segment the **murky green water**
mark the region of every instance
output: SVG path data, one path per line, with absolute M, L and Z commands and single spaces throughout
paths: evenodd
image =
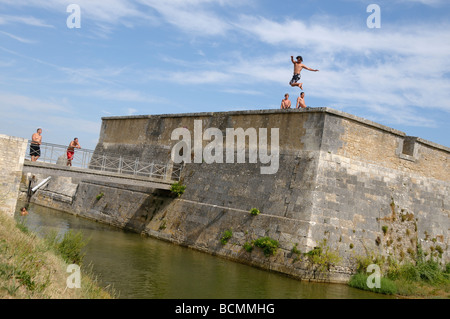
M 344 285 L 302 282 L 276 273 L 265 271 L 155 239 L 145 237 L 109 226 L 50 209 L 34 205 L 30 205 L 26 223 L 30 229 L 41 232 L 56 230 L 62 234 L 70 229 L 81 232 L 90 241 L 85 249 L 85 264 L 91 264 L 94 272 L 103 286 L 112 285 L 118 293 L 118 298 L 148 298 L 181 299 L 193 298 L 214 299 L 218 298 L 231 299 L 266 299 L 343 298 L 388 298 L 388 296 L 362 291 Z

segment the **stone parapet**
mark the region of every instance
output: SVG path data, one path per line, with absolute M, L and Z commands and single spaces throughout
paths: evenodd
M 17 197 L 18 199 L 20 182 L 22 177 L 22 170 L 28 141 L 26 139 L 0 134 L 0 213 L 3 213 L 9 216 L 13 216 L 16 209 Z

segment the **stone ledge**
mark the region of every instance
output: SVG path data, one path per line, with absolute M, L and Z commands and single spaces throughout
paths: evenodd
M 326 113 L 334 115 L 380 129 L 387 132 L 403 137 L 406 137 L 406 133 L 395 129 L 372 121 L 364 118 L 360 117 L 341 111 L 327 107 L 313 107 L 315 108 L 297 109 L 290 109 L 286 110 L 276 109 L 247 110 L 237 111 L 211 112 L 182 113 L 174 114 L 143 115 L 106 117 L 102 117 L 102 120 L 115 120 L 138 119 L 167 118 L 199 117 L 208 117 L 222 115 L 222 116 L 245 115 L 264 115 L 273 114 L 296 113 Z M 418 141 L 422 143 L 445 151 L 450 152 L 450 148 L 442 145 L 419 138 Z
M 0 134 L 0 138 L 2 138 L 17 142 L 25 142 L 25 141 L 27 142 L 28 140 L 23 138 L 11 136 L 6 135 L 2 134 Z

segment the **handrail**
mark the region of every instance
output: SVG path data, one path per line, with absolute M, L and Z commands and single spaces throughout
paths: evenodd
M 152 178 L 180 181 L 183 165 L 171 163 L 164 164 L 141 162 L 139 158 L 134 158 L 126 156 L 117 156 L 102 154 L 96 154 L 94 150 L 84 149 L 75 149 L 75 155 L 72 160 L 72 166 L 87 169 L 91 169 L 108 172 Z M 41 155 L 38 159 L 39 162 L 66 165 L 67 161 L 67 146 L 49 143 L 43 143 L 40 145 Z M 31 141 L 28 141 L 27 151 L 25 157 L 27 159 L 31 159 L 29 150 Z
M 40 155 L 38 159 L 39 162 L 66 165 L 67 161 L 67 151 L 68 145 L 66 146 L 57 144 L 41 142 L 40 147 Z M 88 168 L 89 163 L 91 158 L 94 153 L 94 150 L 86 149 L 75 149 L 75 151 L 78 156 L 74 156 L 74 158 L 72 161 L 72 166 L 84 168 Z M 28 141 L 27 150 L 25 155 L 25 159 L 31 159 L 29 148 L 30 149 L 31 140 Z

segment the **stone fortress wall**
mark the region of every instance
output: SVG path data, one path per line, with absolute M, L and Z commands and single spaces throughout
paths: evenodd
M 450 205 L 449 194 L 450 185 L 449 148 L 430 142 L 355 116 L 328 108 L 316 108 L 303 110 L 270 110 L 117 117 L 103 118 L 99 142 L 95 153 L 136 157 L 145 162 L 170 163 L 172 147 L 179 141 L 171 141 L 171 133 L 178 128 L 185 128 L 194 133 L 194 121 L 201 120 L 202 130 L 217 128 L 222 131 L 225 140 L 226 128 L 256 128 L 279 128 L 279 168 L 275 174 L 261 174 L 260 168 L 269 164 L 253 163 L 243 163 L 186 163 L 182 174 L 181 183 L 187 187 L 185 193 L 178 198 L 163 190 L 141 187 L 126 187 L 109 183 L 79 182 L 71 205 L 70 212 L 209 253 L 263 268 L 281 272 L 298 278 L 336 282 L 345 282 L 354 270 L 354 257 L 375 253 L 401 260 L 409 259 L 419 243 L 429 254 L 441 251 L 442 260 L 449 261 L 448 237 Z M 324 241 L 334 251 L 342 257 L 342 261 L 325 274 L 319 273 L 293 251 L 309 252 Z M 279 241 L 280 247 L 276 256 L 266 257 L 258 248 L 248 253 L 242 245 L 265 235 Z M 225 246 L 219 242 L 225 230 L 232 230 L 233 236 Z M 257 207 L 262 213 L 253 217 L 248 211 Z M 204 148 L 210 141 L 203 141 Z
M 3 213 L 9 216 L 13 216 L 16 209 L 17 198 L 19 194 L 19 183 L 21 179 L 26 147 L 27 147 L 27 140 L 22 138 L 7 136 L 0 133 L 0 213 Z

